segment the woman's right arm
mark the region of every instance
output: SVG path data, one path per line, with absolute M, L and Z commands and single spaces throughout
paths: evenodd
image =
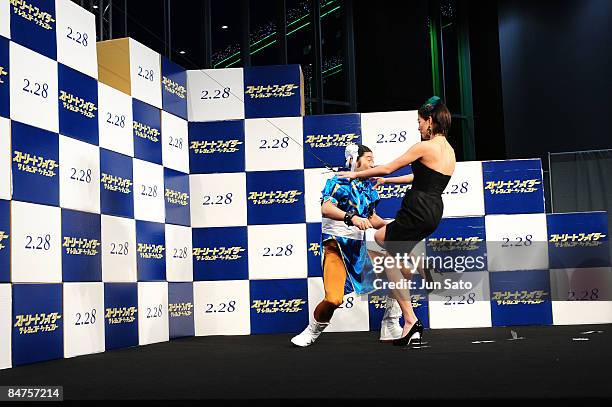
M 422 157 L 430 147 L 422 141 L 414 145 L 399 157 L 389 163 L 366 170 L 357 172 L 340 172 L 336 175 L 341 178 L 348 178 L 352 179 L 356 177 L 361 178 L 369 178 L 377 176 L 386 176 L 408 165 Z
M 426 152 L 429 147 L 425 142 L 419 142 L 411 147 L 403 154 L 391 162 L 385 165 L 388 175 L 398 170 L 407 166 L 417 160 L 421 158 Z

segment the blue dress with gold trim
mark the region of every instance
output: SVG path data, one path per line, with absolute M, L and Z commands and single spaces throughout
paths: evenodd
M 372 262 L 368 253 L 365 237 L 365 232 L 360 230 L 356 226 L 349 227 L 342 221 L 323 218 L 321 242 L 319 251 L 322 268 L 324 259 L 323 242 L 330 240 L 336 240 L 347 272 L 347 277 L 344 290 L 345 295 L 354 291 L 358 294 L 366 294 L 376 291 L 373 280 L 379 276 L 374 273 Z M 357 179 L 351 180 L 339 178 L 335 176 L 327 181 L 322 193 L 321 203 L 330 201 L 343 211 L 354 210 L 356 215 L 367 218 L 373 214 L 380 199 L 378 192 L 373 188 L 374 184 L 370 179 Z

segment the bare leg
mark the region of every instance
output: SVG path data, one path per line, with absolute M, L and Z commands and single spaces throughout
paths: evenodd
M 412 303 L 409 289 L 394 288 L 390 290 L 393 296 L 398 302 L 405 320 L 403 336 L 408 332 L 417 319 L 412 306 Z M 403 281 L 408 281 L 403 275 L 397 267 L 386 267 L 385 270 L 389 281 L 397 284 Z
M 399 303 L 405 321 L 403 335 L 406 335 L 412 326 L 417 320 L 416 316 L 413 309 L 409 289 L 404 289 L 395 288 L 390 290 L 391 294 Z M 385 267 L 385 271 L 389 282 L 393 282 L 397 285 L 401 282 L 405 282 L 407 285 L 411 275 L 411 272 L 407 279 L 402 273 L 398 267 L 392 266 L 394 267 Z M 384 227 L 375 232 L 375 239 L 379 245 L 384 246 L 384 236 L 386 227 Z
M 413 274 L 415 274 L 414 268 L 416 268 L 416 270 L 425 280 L 425 276 L 423 268 L 423 261 L 417 262 L 416 267 L 411 268 L 403 268 L 401 271 L 404 276 L 409 276 L 405 278 L 411 279 Z M 375 240 L 378 245 L 385 248 L 384 235 L 385 237 L 386 225 L 378 230 L 375 234 Z M 373 258 L 383 256 L 383 254 L 381 253 L 370 251 L 370 256 Z M 412 256 L 415 254 L 414 251 L 409 254 Z
M 424 271 L 423 266 L 421 262 L 419 262 L 416 268 L 422 279 L 425 280 L 427 279 Z

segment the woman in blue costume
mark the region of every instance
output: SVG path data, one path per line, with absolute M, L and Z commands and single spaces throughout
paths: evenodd
M 390 255 L 409 254 L 417 243 L 431 234 L 437 227 L 442 218 L 443 208 L 442 194 L 454 171 L 456 160 L 454 151 L 446 139 L 451 123 L 450 113 L 439 97 L 433 96 L 418 111 L 419 130 L 423 140 L 409 148 L 404 154 L 387 164 L 357 172 L 355 171 L 339 173 L 338 177 L 344 177 L 351 180 L 359 178 L 368 178 L 387 175 L 411 164 L 414 177 L 411 189 L 406 192 L 394 221 L 379 229 L 375 234 L 375 241 L 387 250 Z M 404 346 L 410 343 L 417 333 L 420 342 L 423 326 L 413 311 L 409 291 L 395 288 L 391 290 L 400 305 L 405 321 L 402 337 L 394 341 L 394 344 Z M 384 268 L 390 282 L 398 283 L 405 279 L 401 269 L 397 266 Z
M 375 213 L 375 207 L 381 199 L 374 187 L 375 183 L 369 179 L 347 180 L 335 176 L 327 181 L 322 193 L 322 233 L 320 251 L 325 293 L 325 298 L 319 303 L 314 311 L 314 319 L 304 331 L 290 340 L 294 345 L 303 347 L 311 345 L 328 325 L 335 310 L 342 304 L 344 295 L 353 292 L 360 294 L 368 294 L 375 291 L 374 284 L 375 275 L 372 262 L 369 256 L 365 239 L 365 230 L 373 227 L 377 229 L 385 226 L 386 222 Z M 353 171 L 362 171 L 373 167 L 373 155 L 368 147 L 361 145 L 349 145 L 346 150 L 347 166 Z

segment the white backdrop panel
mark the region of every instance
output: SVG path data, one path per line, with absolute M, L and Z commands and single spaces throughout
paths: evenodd
M 165 223 L 164 178 L 164 172 L 162 166 L 138 159 L 133 159 L 134 188 L 134 217 L 139 220 L 143 220 L 161 223 Z
M 162 144 L 162 158 L 163 166 L 169 168 L 185 173 L 189 173 L 188 128 L 188 122 L 178 117 L 164 111 L 161 111 L 161 118 Z
M 228 68 L 224 69 L 214 69 L 192 70 L 187 71 L 187 88 L 188 120 L 197 122 L 241 119 L 245 118 L 244 105 L 244 81 L 242 68 Z
M 168 282 L 138 282 L 138 320 L 139 342 L 140 345 L 169 341 L 168 297 Z
M 248 280 L 231 280 L 229 281 L 203 281 L 194 283 L 195 336 L 220 335 L 250 335 L 250 297 Z
M 539 270 L 548 269 L 548 256 L 547 233 L 546 214 L 498 215 L 486 215 L 485 222 L 487 245 L 488 271 Z
M 165 229 L 166 255 L 166 271 L 167 281 L 172 282 L 188 282 L 193 281 L 192 241 L 192 235 L 191 228 L 182 226 L 166 224 Z
M 11 284 L 0 284 L 0 369 L 3 369 L 12 367 L 11 352 L 11 345 L 12 315 L 12 288 Z
M 269 279 L 307 278 L 307 267 L 306 224 L 286 224 L 284 225 L 248 225 L 248 250 L 249 280 Z
M 161 56 L 156 52 L 148 48 L 131 38 L 129 40 L 130 65 L 131 95 L 135 98 L 147 103 L 160 109 L 162 108 L 161 71 Z
M 57 62 L 15 43 L 11 41 L 10 48 L 10 111 L 11 119 L 53 132 L 57 133 L 59 128 L 58 79 L 58 71 Z
M 12 232 L 11 263 L 13 283 L 58 283 L 62 281 L 61 260 L 61 211 L 59 207 L 54 207 L 21 202 L 17 201 L 11 201 L 12 218 L 11 227 Z
M 344 302 L 335 312 L 328 328 L 324 332 L 340 332 L 363 331 L 369 331 L 369 316 L 368 295 L 358 295 L 353 292 L 344 296 Z M 314 320 L 313 314 L 315 308 L 325 295 L 322 277 L 316 277 L 308 279 L 309 322 Z
M 63 291 L 64 319 L 63 323 L 64 343 L 64 357 L 68 358 L 82 355 L 105 352 L 104 317 L 104 283 L 63 283 Z
M 246 173 L 221 173 L 219 174 L 202 174 L 189 176 L 190 182 L 191 203 L 190 207 L 191 215 L 191 227 L 205 227 L 247 226 Z
M 11 123 L 8 119 L 0 117 L 0 199 L 10 200 L 12 195 L 11 172 L 11 162 L 12 158 L 11 147 Z
M 554 325 L 594 324 L 612 323 L 612 268 L 608 267 L 601 268 L 561 269 L 554 269 L 550 271 L 553 320 Z
M 133 157 L 134 153 L 133 122 L 133 117 L 132 100 L 130 96 L 102 83 L 98 83 L 98 99 L 99 143 L 100 147 Z
M 421 141 L 421 137 L 418 128 L 418 116 L 417 111 L 397 111 L 393 112 L 361 113 L 362 144 L 370 147 L 373 151 L 375 164 L 380 165 L 388 163 L 401 155 L 405 152 L 413 145 Z
M 482 163 L 478 161 L 473 161 L 469 162 L 458 162 L 452 177 L 442 196 L 444 205 L 443 217 L 474 216 L 481 216 L 485 215 L 484 204 L 483 179 L 482 170 Z
M 102 262 L 102 273 L 104 282 L 137 282 L 136 254 L 136 239 L 135 220 L 133 219 L 102 215 L 101 220 Z
M 303 130 L 303 121 L 301 117 L 287 117 L 289 118 L 259 119 L 245 119 L 245 165 L 246 171 L 265 171 L 299 169 L 304 169 Z
M 325 185 L 326 181 L 334 176 L 334 173 L 324 168 L 317 168 L 313 169 L 305 169 L 304 172 L 305 200 L 306 222 L 321 222 L 322 218 L 321 213 L 321 193 Z
M 10 30 L 10 0 L 0 0 L 0 36 L 11 39 Z
M 60 135 L 59 141 L 60 171 L 60 207 L 94 213 L 100 213 L 100 155 L 99 148 L 90 144 Z
M 440 290 L 435 290 L 428 295 L 429 303 L 430 324 L 431 328 L 461 328 L 492 327 L 491 311 L 489 277 L 488 272 L 468 272 L 466 273 L 452 273 L 434 274 L 434 281 L 438 282 L 444 287 Z M 457 288 L 443 288 L 448 285 L 456 284 Z M 463 283 L 465 288 L 460 288 Z M 469 283 L 472 288 L 467 288 Z
M 56 11 L 57 61 L 91 77 L 97 79 L 98 75 L 96 40 L 96 26 L 95 15 L 89 12 L 75 3 L 69 0 L 55 0 Z

